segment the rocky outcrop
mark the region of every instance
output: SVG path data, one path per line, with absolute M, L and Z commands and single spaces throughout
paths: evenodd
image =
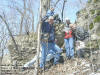
M 98 0 L 90 0 L 87 4 L 87 6 L 83 9 L 77 13 L 77 25 L 80 25 L 86 27 L 84 28 L 88 28 L 88 24 L 89 26 L 89 27 L 91 31 L 95 29 L 97 32 L 100 32 L 100 30 L 98 29 L 100 26 L 100 8 L 99 4 L 100 6 L 100 1 Z
M 96 48 L 97 46 L 96 44 L 96 47 L 95 44 L 96 43 L 97 44 L 97 42 L 96 41 L 97 39 L 100 45 L 100 37 L 99 39 L 100 35 L 100 0 L 89 0 L 85 8 L 78 12 L 77 13 L 77 25 L 79 26 L 83 26 L 86 30 L 90 30 L 90 32 L 89 32 L 91 36 L 91 41 L 93 41 L 92 44 L 91 42 L 93 49 L 94 47 L 94 45 Z M 96 34 L 94 35 L 96 35 L 95 38 L 95 39 L 92 39 L 92 35 Z M 87 46 L 89 46 L 89 43 L 87 43 Z M 92 40 L 95 40 L 95 42 L 94 44 L 94 41 Z
M 35 33 L 31 33 L 28 35 L 23 35 L 15 36 L 15 40 L 18 47 L 19 53 L 17 52 L 11 39 L 10 41 L 9 39 L 8 44 L 8 48 L 11 55 L 13 61 L 16 61 L 17 59 L 17 65 L 19 63 L 21 65 L 28 61 L 32 59 L 36 53 L 36 46 L 37 48 L 36 44 L 37 46 L 36 34 Z
M 78 12 L 77 13 L 77 26 L 82 26 L 87 30 L 89 31 L 90 35 L 89 40 L 86 40 L 84 41 L 86 45 L 86 48 L 90 50 L 88 50 L 90 53 L 90 60 L 93 64 L 98 66 L 100 68 L 99 64 L 98 64 L 100 61 L 98 60 L 100 60 L 98 55 L 100 55 L 100 0 L 89 0 L 85 8 L 81 10 Z

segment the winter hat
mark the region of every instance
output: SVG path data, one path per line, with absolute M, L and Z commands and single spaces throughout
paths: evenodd
M 51 16 L 47 19 L 51 20 L 49 19 L 55 19 L 53 18 L 55 17 Z

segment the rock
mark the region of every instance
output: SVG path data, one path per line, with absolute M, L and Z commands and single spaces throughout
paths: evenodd
M 77 26 L 83 26 L 87 31 L 88 29 L 91 37 L 90 38 L 91 43 L 90 44 L 89 40 L 85 41 L 87 49 L 88 47 L 89 49 L 91 45 L 91 48 L 95 48 L 95 49 L 99 48 L 100 40 L 99 36 L 100 38 L 100 16 L 99 18 L 100 14 L 99 15 L 100 11 L 100 1 L 98 0 L 91 0 L 91 1 L 87 3 L 86 7 L 81 10 L 77 13 L 77 21 L 76 22 Z
M 98 36 L 96 34 L 92 34 L 91 36 L 91 40 L 97 40 Z
M 4 55 L 2 61 L 2 65 L 11 65 L 11 57 L 9 53 L 8 53 Z
M 100 6 L 100 1 L 98 0 L 97 0 L 96 4 L 95 2 L 92 2 L 95 0 L 91 0 L 91 2 L 87 3 L 86 7 L 77 13 L 77 22 L 76 20 L 77 24 L 77 25 L 82 26 L 84 26 L 87 30 L 89 25 L 91 31 L 94 30 L 94 27 L 97 33 L 98 31 L 99 26 L 100 28 L 100 20 L 99 22 L 100 19 L 96 17 L 100 16 L 100 14 L 96 13 L 100 11 L 100 7 L 99 4 Z M 98 24 L 98 25 L 97 26 L 97 24 Z M 100 33 L 100 30 L 99 31 Z
M 29 37 L 28 35 L 15 36 L 15 39 L 18 47 L 19 53 L 19 55 L 15 49 L 14 45 L 10 39 L 7 44 L 8 46 L 9 51 L 11 55 L 13 61 L 16 61 L 17 60 L 18 65 L 20 62 L 23 66 L 23 64 L 31 59 L 33 58 L 31 57 L 34 57 L 36 53 L 36 43 L 38 43 L 34 40 L 36 40 L 36 34 L 34 33 L 30 33 Z M 33 37 L 33 35 L 34 35 L 34 36 Z

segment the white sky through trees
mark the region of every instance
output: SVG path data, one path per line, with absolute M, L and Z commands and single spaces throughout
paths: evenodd
M 16 10 L 12 9 L 13 6 L 17 6 L 21 8 L 19 9 L 23 11 L 23 3 L 22 2 L 24 1 L 20 0 L 0 0 L 0 14 L 1 16 L 3 12 L 4 13 L 6 14 L 6 19 L 9 23 L 12 22 L 14 21 L 14 23 L 19 24 L 20 20 L 20 16 L 18 12 Z M 80 10 L 84 5 L 85 7 L 85 5 L 87 1 L 88 0 L 81 0 L 82 4 L 81 5 L 80 0 L 67 0 L 67 3 L 65 5 L 64 14 L 64 18 L 68 17 L 71 21 L 73 24 L 75 22 L 76 18 L 76 12 Z M 36 32 L 36 27 L 38 22 L 39 16 L 39 0 L 33 0 L 32 3 L 33 1 L 33 6 L 32 6 L 34 10 L 33 13 L 34 11 L 34 28 Z M 59 14 L 60 18 L 61 18 L 61 9 L 62 11 L 63 0 L 60 0 L 58 4 L 56 5 L 55 14 Z M 15 29 L 17 28 L 14 28 L 12 29 L 12 25 L 10 24 L 9 24 L 10 28 L 11 28 L 14 35 L 15 34 L 18 32 L 20 31 Z M 3 26 L 6 26 L 4 24 L 1 20 L 0 18 L 0 31 L 1 31 Z M 4 31 L 1 32 L 4 32 L 7 34 L 8 32 L 6 28 L 7 27 L 4 27 Z M 52 0 L 52 4 L 55 3 L 56 0 Z M 15 19 L 9 19 L 13 17 Z M 27 1 L 29 0 L 25 0 Z M 1 41 L 1 37 L 0 39 Z M 0 34 L 1 36 L 1 33 Z
M 76 12 L 79 11 L 82 5 L 81 5 L 79 0 L 67 0 L 67 3 L 65 4 L 64 17 L 66 17 L 70 18 L 73 23 L 74 23 L 74 22 L 76 19 Z M 17 2 L 15 4 L 17 5 L 18 3 L 20 7 L 24 5 L 22 5 L 22 0 L 0 0 L 0 12 L 1 14 L 4 10 L 7 14 L 7 11 L 9 13 L 12 9 L 9 8 L 10 5 L 13 6 L 13 3 L 11 2 Z M 33 0 L 34 4 L 33 6 L 35 11 L 34 10 L 35 23 L 34 22 L 35 26 L 36 28 L 37 21 L 39 14 L 38 16 L 39 12 L 38 14 L 39 2 L 39 0 Z M 60 13 L 59 9 L 60 10 L 61 10 L 63 2 L 63 0 L 60 0 L 58 4 L 57 3 L 57 8 L 55 9 L 55 13 L 61 14 Z M 87 0 L 81 0 L 84 6 L 85 6 L 85 4 Z M 56 0 L 52 0 L 52 3 L 56 2 L 54 1 Z M 60 17 L 62 16 L 60 15 L 59 15 Z

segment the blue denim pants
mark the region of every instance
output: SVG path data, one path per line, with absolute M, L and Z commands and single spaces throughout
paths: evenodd
M 74 41 L 73 36 L 72 38 L 64 39 L 66 52 L 66 57 L 72 57 L 73 59 L 74 55 Z
M 40 61 L 40 68 L 43 68 L 44 67 L 46 62 L 46 58 L 48 54 L 52 54 L 54 57 L 54 64 L 57 64 L 60 58 L 60 54 L 62 51 L 59 47 L 59 46 L 54 43 L 56 42 L 47 42 L 49 43 L 45 42 L 41 42 L 42 48 L 41 56 Z

